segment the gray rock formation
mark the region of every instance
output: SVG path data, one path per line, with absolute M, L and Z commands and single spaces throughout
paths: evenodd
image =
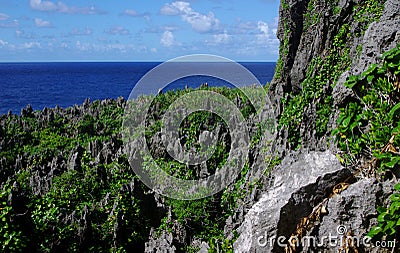
M 326 208 L 327 214 L 323 216 L 321 222 L 312 228 L 306 236 L 311 239 L 309 244 L 304 244 L 303 252 L 337 252 L 342 248 L 348 233 L 351 233 L 354 240 L 358 245 L 358 248 L 362 248 L 369 252 L 383 252 L 382 248 L 377 247 L 365 236 L 370 229 L 371 225 L 376 224 L 376 206 L 382 206 L 382 197 L 386 197 L 390 193 L 391 183 L 389 182 L 380 183 L 373 179 L 365 179 L 357 182 L 349 186 L 349 188 L 340 194 L 333 197 L 326 202 Z
M 304 116 L 300 126 L 300 133 L 302 140 L 302 149 L 297 153 L 290 151 L 291 147 L 287 143 L 287 130 L 283 129 L 279 132 L 276 145 L 278 154 L 285 158 L 280 166 L 276 167 L 263 182 L 265 186 L 261 192 L 261 198 L 255 203 L 250 200 L 246 203 L 251 205 L 250 211 L 239 207 L 237 213 L 241 214 L 229 218 L 226 223 L 225 234 L 231 235 L 231 231 L 237 229 L 239 236 L 235 243 L 235 252 L 283 252 L 284 248 L 280 246 L 277 240 L 280 236 L 287 240 L 295 230 L 300 218 L 307 217 L 323 198 L 327 197 L 334 184 L 348 177 L 350 172 L 342 169 L 339 163 L 331 153 L 335 153 L 335 144 L 331 144 L 328 151 L 321 153 L 312 151 L 323 151 L 328 149 L 327 142 L 328 136 L 317 138 L 315 133 L 316 107 L 317 100 L 305 107 Z M 282 111 L 281 98 L 287 98 L 290 92 L 298 93 L 302 89 L 301 85 L 312 60 L 316 57 L 324 56 L 340 26 L 347 22 L 353 34 L 360 30 L 360 24 L 354 21 L 353 7 L 361 2 L 357 0 L 341 0 L 336 3 L 329 1 L 318 1 L 311 13 L 307 13 L 308 1 L 288 0 L 284 8 L 281 4 L 278 36 L 282 43 L 287 43 L 287 55 L 283 56 L 283 71 L 273 81 L 270 88 L 272 99 L 277 107 L 278 116 Z M 300 248 L 300 252 L 337 252 L 341 246 L 331 246 L 328 241 L 320 240 L 325 236 L 338 234 L 337 227 L 344 228 L 358 238 L 363 238 L 373 225 L 376 214 L 376 206 L 381 204 L 391 190 L 392 182 L 379 183 L 373 179 L 360 179 L 339 195 L 328 200 L 325 207 L 328 213 L 321 219 L 307 235 L 318 240 L 317 244 Z M 335 87 L 331 91 L 332 80 L 328 80 L 323 94 L 333 94 L 334 108 L 328 128 L 334 128 L 340 106 L 346 105 L 349 101 L 357 99 L 354 93 L 343 85 L 349 75 L 359 74 L 367 69 L 370 64 L 381 62 L 381 54 L 400 43 L 400 0 L 387 0 L 381 19 L 370 24 L 362 37 L 354 37 L 348 42 L 352 63 L 349 69 L 340 76 Z M 319 21 L 305 28 L 305 15 L 312 15 L 320 12 Z M 381 252 L 385 249 L 360 245 L 359 249 L 363 252 Z M 340 11 L 333 16 L 333 7 Z M 314 161 L 309 157 L 317 157 Z M 357 48 L 363 47 L 358 53 Z
M 284 248 L 280 247 L 277 242 L 277 238 L 281 237 L 288 239 L 296 227 L 296 225 L 300 219 L 309 215 L 315 206 L 330 194 L 334 185 L 340 182 L 349 176 L 350 172 L 342 168 L 334 155 L 328 151 L 322 153 L 314 152 L 299 156 L 298 161 L 293 163 L 293 159 L 289 157 L 282 162 L 271 174 L 273 174 L 272 185 L 252 207 L 247 213 L 243 222 L 238 230 L 239 236 L 234 245 L 235 252 L 283 252 Z
M 169 233 L 163 232 L 160 236 L 156 235 L 155 231 L 153 229 L 150 233 L 150 239 L 145 245 L 145 253 L 174 253 L 176 252 L 176 248 L 173 244 L 173 237 L 172 233 Z

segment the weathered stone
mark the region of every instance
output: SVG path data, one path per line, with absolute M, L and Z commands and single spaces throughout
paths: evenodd
M 68 160 L 69 168 L 73 170 L 81 171 L 81 161 L 84 151 L 85 151 L 84 148 L 79 145 L 77 145 L 73 150 Z
M 176 247 L 172 244 L 173 240 L 173 236 L 171 233 L 167 233 L 163 232 L 162 234 L 158 239 L 155 235 L 155 231 L 151 229 L 150 235 L 150 239 L 149 241 L 145 243 L 145 253 L 175 253 L 176 251 Z
M 345 237 L 349 232 L 353 236 L 355 243 L 358 243 L 357 249 L 364 249 L 370 252 L 384 252 L 382 248 L 375 248 L 366 235 L 374 224 L 376 224 L 376 206 L 382 206 L 382 197 L 387 197 L 391 190 L 382 189 L 392 184 L 390 182 L 380 183 L 373 179 L 363 179 L 351 185 L 339 195 L 337 195 L 328 200 L 326 207 L 327 214 L 323 216 L 321 222 L 316 224 L 306 235 L 310 240 L 310 243 L 304 243 L 303 252 L 338 252 L 344 243 Z
M 303 154 L 296 158 L 297 162 L 291 164 L 293 159 L 285 159 L 271 174 L 273 181 L 272 186 L 264 193 L 259 201 L 248 211 L 242 224 L 238 230 L 239 236 L 234 245 L 236 252 L 283 252 L 284 249 L 279 247 L 276 243 L 263 245 L 264 241 L 283 236 L 288 239 L 293 231 L 294 232 L 296 225 L 300 219 L 309 215 L 315 206 L 331 193 L 333 186 L 348 177 L 350 172 L 342 168 L 334 155 L 327 151 L 323 153 L 313 152 L 307 154 Z

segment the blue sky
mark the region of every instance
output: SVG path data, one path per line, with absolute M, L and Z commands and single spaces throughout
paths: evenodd
M 191 0 L 183 1 L 157 0 L 139 1 L 135 0 L 91 1 L 64 0 L 59 1 L 25 0 L 0 0 L 0 62 L 19 61 L 162 61 L 188 54 L 215 54 L 237 61 L 277 61 L 279 42 L 276 37 L 279 4 L 279 0 Z

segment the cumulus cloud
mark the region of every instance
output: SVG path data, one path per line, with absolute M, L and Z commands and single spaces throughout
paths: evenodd
M 93 33 L 91 28 L 87 27 L 84 28 L 86 29 L 82 29 L 74 28 L 71 32 L 70 30 L 69 35 L 74 36 L 89 36 L 93 34 L 91 33 Z
M 18 29 L 15 31 L 15 35 L 17 38 L 28 39 L 34 39 L 35 37 L 32 33 L 28 32 L 26 32 L 23 30 Z
M 11 21 L 6 21 L 2 23 L 0 23 L 0 28 L 15 28 L 19 27 L 19 21 L 17 20 L 13 20 Z
M 6 20 L 10 17 L 9 16 L 3 13 L 0 13 L 0 20 Z
M 137 11 L 131 9 L 128 9 L 124 10 L 122 14 L 130 16 L 134 16 L 135 17 L 139 15 L 137 12 Z
M 276 36 L 277 27 L 277 23 L 269 24 L 268 24 L 262 21 L 258 21 L 257 26 L 258 35 L 257 33 L 256 36 L 256 42 L 264 47 L 278 51 L 279 41 Z
M 128 43 L 113 42 L 107 41 L 107 43 L 99 43 L 101 44 L 95 43 L 83 42 L 79 40 L 76 41 L 70 45 L 67 41 L 60 45 L 63 49 L 68 49 L 72 48 L 83 52 L 99 52 L 103 53 L 105 52 L 126 53 L 131 52 L 135 50 L 139 50 L 134 46 L 136 45 Z M 140 50 L 141 53 L 145 50 Z
M 162 15 L 166 15 L 170 16 L 179 15 L 181 13 L 177 6 L 185 2 L 174 2 L 171 4 L 165 4 L 160 10 L 160 12 Z M 188 5 L 189 5 L 189 3 L 185 3 Z
M 227 43 L 231 42 L 231 35 L 228 34 L 226 30 L 224 30 L 224 33 L 218 34 L 213 35 L 215 43 L 218 44 L 229 44 Z
M 175 41 L 173 33 L 170 31 L 165 31 L 162 35 L 160 42 L 160 44 L 166 47 L 169 47 L 175 44 Z
M 135 10 L 131 9 L 127 9 L 125 10 L 120 14 L 123 15 L 134 17 L 142 17 L 146 19 L 148 22 L 150 19 L 150 13 L 147 12 L 143 13 L 139 13 Z
M 52 26 L 50 22 L 45 20 L 43 20 L 39 18 L 35 18 L 34 20 L 36 27 L 50 27 Z
M 17 47 L 13 44 L 8 42 L 9 41 L 5 41 L 1 39 L 0 40 L 0 49 L 3 48 L 9 50 L 15 50 L 16 48 Z
M 98 9 L 93 5 L 88 7 L 81 7 L 69 6 L 62 2 L 57 2 L 57 4 L 51 1 L 34 0 L 30 0 L 30 5 L 31 9 L 39 11 L 48 12 L 56 12 L 74 14 L 102 14 L 105 12 Z
M 232 30 L 234 30 L 235 34 L 246 34 L 253 30 L 257 29 L 257 24 L 254 22 L 246 21 L 248 22 L 241 22 L 235 25 Z
M 91 50 L 91 44 L 90 44 L 87 42 L 82 42 L 78 40 L 78 41 L 75 42 L 75 46 L 78 50 L 82 51 L 86 51 Z
M 163 15 L 175 16 L 180 15 L 185 22 L 189 23 L 196 32 L 204 33 L 216 31 L 220 30 L 220 22 L 211 11 L 207 15 L 197 12 L 191 8 L 190 3 L 181 1 L 176 1 L 170 4 L 166 4 L 160 9 L 160 13 Z
M 167 25 L 163 26 L 156 26 L 148 27 L 143 30 L 144 33 L 152 33 L 161 34 L 165 31 L 173 31 L 171 32 L 178 30 L 179 28 L 178 26 L 170 25 Z
M 1 39 L 0 40 L 0 48 L 4 48 L 8 50 L 15 50 L 16 48 L 17 47 L 13 44 L 8 42 L 9 41 L 5 41 Z
M 113 26 L 115 27 L 111 27 L 109 30 L 105 31 L 107 34 L 114 35 L 128 35 L 130 34 L 129 30 L 121 26 Z
M 267 41 L 270 37 L 269 31 L 269 27 L 268 24 L 262 21 L 258 21 L 257 26 L 257 30 L 258 28 L 259 34 L 257 36 L 258 42 L 262 43 Z
M 60 48 L 64 49 L 68 49 L 69 47 L 68 43 L 66 42 L 61 42 L 59 46 Z
M 23 44 L 22 43 L 22 48 L 25 49 L 41 48 L 41 46 L 40 42 L 27 42 Z
M 272 54 L 270 55 L 278 55 L 279 41 L 276 36 L 277 23 L 276 22 L 272 23 L 267 23 L 263 21 L 258 21 L 257 23 L 257 27 L 255 31 L 255 38 L 254 42 L 255 46 L 262 50 L 266 50 Z
M 35 10 L 42 11 L 54 11 L 58 9 L 57 5 L 50 1 L 32 0 L 30 0 L 30 7 Z
M 9 43 L 6 41 L 4 41 L 0 39 L 0 47 L 3 47 L 8 45 Z

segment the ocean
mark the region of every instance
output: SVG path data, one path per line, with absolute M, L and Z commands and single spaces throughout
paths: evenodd
M 100 99 L 123 97 L 128 98 L 131 91 L 135 85 L 148 71 L 157 66 L 161 62 L 125 62 L 121 63 L 117 62 L 62 62 L 58 63 L 0 63 L 0 114 L 6 114 L 9 110 L 18 115 L 23 107 L 24 109 L 29 103 L 34 110 L 41 110 L 45 107 L 54 107 L 57 105 L 61 107 L 68 107 L 77 104 L 82 104 L 87 97 L 92 101 Z M 271 62 L 245 62 L 240 63 L 249 70 L 259 81 L 263 85 L 272 80 L 274 72 L 275 63 Z M 187 85 L 192 88 L 197 87 L 206 82 L 211 86 L 233 86 L 218 79 L 204 76 L 187 77 L 169 84 L 167 88 L 163 90 L 182 88 Z

